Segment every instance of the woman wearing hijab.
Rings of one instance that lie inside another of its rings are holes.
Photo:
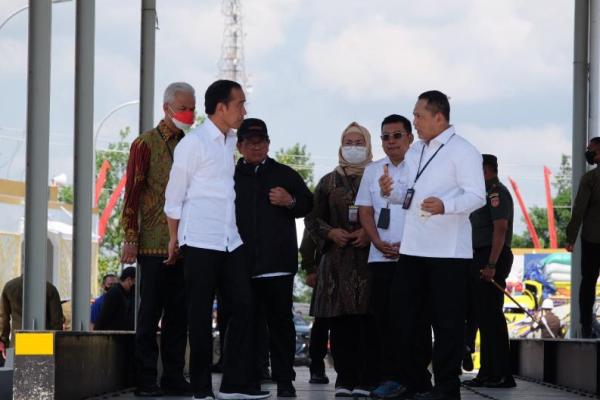
[[[314,194],[314,209],[305,219],[306,227],[322,252],[322,258],[318,270],[316,292],[312,310],[315,317],[329,319],[331,329],[330,338],[332,354],[337,375],[335,397],[368,396],[377,378],[375,365],[371,365],[376,346],[369,334],[371,322],[368,314],[370,291],[370,275],[367,263],[370,242],[358,219],[358,209],[354,203],[365,166],[372,161],[371,140],[369,131],[354,121],[343,131],[339,153],[339,165],[319,181]]]

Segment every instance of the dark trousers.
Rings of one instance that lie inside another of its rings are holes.
[[[330,338],[334,367],[337,373],[336,386],[352,387],[367,387],[376,385],[379,379],[375,370],[377,358],[377,351],[376,338],[373,331],[373,317],[369,315],[346,315],[330,318]]]
[[[402,306],[401,310],[395,311],[394,316],[398,320],[403,314],[405,318],[400,327],[402,351],[402,373],[406,385],[415,390],[428,390],[431,386],[428,372],[426,368],[427,344],[431,334],[424,331],[430,319],[435,339],[432,358],[436,389],[451,397],[460,398],[460,386],[459,373],[464,347],[464,328],[466,300],[466,281],[467,267],[471,260],[465,259],[420,257],[401,255],[398,264],[398,270],[394,278],[395,296],[394,307]]]
[[[398,354],[399,347],[396,343],[398,339],[394,332],[392,325],[391,297],[393,287],[392,285],[397,263],[393,261],[391,262],[380,262],[370,263],[369,266],[372,272],[372,283],[370,305],[371,310],[374,316],[375,324],[376,341],[378,345],[377,363],[380,382],[392,380],[392,381],[401,382],[398,360],[402,357]]]
[[[212,309],[216,288],[220,291],[223,304],[229,315],[224,341],[222,358],[223,374],[221,389],[227,391],[243,391],[248,389],[252,378],[252,348],[254,341],[254,330],[252,318],[253,308],[253,298],[248,274],[241,246],[231,252],[226,252],[183,246],[184,257],[185,285],[188,302],[189,335],[190,345],[190,378],[193,392],[204,394],[212,389],[210,369],[212,362]]]
[[[260,370],[264,367],[265,349],[260,345],[265,339],[264,334],[268,336],[268,348],[270,355],[273,380],[279,382],[289,382],[295,379],[295,372],[293,367],[295,355],[296,337],[292,311],[293,303],[293,275],[251,279],[256,303],[256,312],[264,314],[263,323],[257,326],[257,340],[256,365],[255,370]],[[267,329],[263,329],[265,322]]]
[[[310,362],[310,369],[311,373],[320,374],[325,374],[325,366],[324,359],[328,351],[328,347],[330,327],[330,318],[315,317],[314,319],[310,334],[309,352]]]
[[[595,317],[593,314],[593,308],[596,297],[596,286],[599,275],[600,265],[600,244],[587,241],[582,238],[581,243],[582,254],[581,259],[581,269],[582,277],[579,296],[580,320],[582,326],[591,327],[592,321]]]
[[[156,337],[159,320],[161,320],[160,352],[163,368],[163,375],[161,381],[166,384],[183,379],[183,373],[187,340],[187,323],[186,302],[184,290],[184,277],[183,264],[180,260],[173,266],[163,265],[164,257],[146,256],[139,256],[138,260],[140,275],[140,303],[135,341],[135,356],[136,362],[137,384],[141,386],[154,385],[157,381],[157,364],[159,352]]]
[[[469,296],[468,301],[469,317],[473,321],[466,324],[479,326],[480,336],[480,353],[481,367],[478,374],[480,378],[495,379],[512,376],[510,361],[510,352],[507,325],[503,312],[504,294],[490,282],[483,281],[480,277],[480,270],[486,266],[489,260],[491,247],[475,249],[473,261],[469,268],[468,292]],[[502,287],[506,288],[506,279],[510,272],[513,261],[513,255],[509,247],[504,247],[497,262],[494,280]]]

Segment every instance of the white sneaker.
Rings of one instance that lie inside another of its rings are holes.
[[[267,391],[262,391],[256,390],[258,391],[238,392],[218,392],[217,398],[223,400],[251,400],[264,399],[270,397],[271,393]]]
[[[352,391],[350,388],[342,386],[339,386],[335,388],[335,397],[352,397]]]
[[[364,388],[358,387],[357,387],[352,390],[351,395],[354,397],[369,397],[371,392],[370,390]]]

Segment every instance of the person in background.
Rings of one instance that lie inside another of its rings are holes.
[[[581,226],[581,281],[579,295],[579,301],[581,332],[582,338],[590,338],[594,336],[592,327],[596,317],[593,313],[593,308],[595,301],[596,286],[600,269],[600,167],[600,137],[594,137],[589,142],[585,156],[587,163],[596,167],[583,175],[580,181],[572,210],[571,219],[566,229],[566,250],[572,252]]]
[[[95,326],[95,330],[100,331],[104,330],[131,331],[135,329],[135,283],[136,267],[125,267],[119,277],[119,282],[115,285],[107,292],[100,315]]]
[[[114,284],[118,283],[118,279],[115,274],[110,273],[103,276],[102,282],[102,287],[103,293],[98,297],[94,301],[91,306],[90,319],[90,330],[94,330],[94,326],[100,314],[104,300],[105,295],[108,291]]]
[[[541,307],[541,319],[546,323],[540,322],[537,327],[541,332],[541,337],[545,339],[556,338],[562,338],[561,322],[557,315],[553,313],[554,306],[553,299],[547,298],[543,300]]]
[[[410,120],[402,116],[393,114],[385,117],[381,125],[381,142],[386,158],[370,163],[365,169],[356,200],[359,210],[360,223],[368,235],[371,241],[368,260],[372,275],[370,307],[375,317],[375,329],[379,346],[377,355],[380,375],[378,381],[379,385],[370,395],[379,398],[395,398],[403,394],[406,389],[401,383],[402,379],[398,361],[403,357],[398,353],[397,338],[391,313],[391,307],[393,288],[392,286],[397,265],[404,224],[404,211],[401,205],[389,203],[381,194],[378,182],[379,176],[384,172],[397,181],[405,168],[404,157],[413,140]]]
[[[462,383],[467,386],[476,387],[483,386],[497,388],[511,388],[516,386],[511,370],[509,340],[506,320],[503,311],[504,295],[494,284],[498,284],[501,288],[506,288],[506,279],[510,273],[513,261],[511,246],[513,230],[514,206],[512,197],[508,189],[499,181],[497,157],[490,154],[483,154],[483,168],[486,190],[486,205],[475,211],[470,216],[474,257],[468,273],[468,309],[465,336],[465,342],[468,347],[464,356],[470,358],[475,346],[475,337],[478,326],[480,333],[480,343],[481,367],[476,377]]]
[[[293,366],[296,344],[296,336],[292,312],[294,277],[298,268],[298,248],[295,219],[303,217],[311,211],[313,204],[313,196],[300,175],[292,168],[279,163],[268,156],[270,139],[265,121],[255,118],[246,118],[237,131],[237,147],[242,156],[237,164],[234,177],[236,197],[236,221],[244,247],[245,257],[250,273],[256,306],[256,315],[262,315],[261,324],[257,326],[257,342],[256,369],[260,372],[266,352],[260,345],[268,337],[268,350],[270,354],[272,369],[272,379],[277,382],[277,397],[296,397],[296,392],[292,382],[296,378]]]
[[[15,331],[22,328],[23,285],[23,275],[10,280],[4,286],[0,299],[0,362],[6,360],[6,349],[11,346]],[[46,282],[46,330],[62,330],[64,319],[59,292],[56,287],[49,282]]]
[[[325,364],[324,360],[328,352],[328,346],[330,330],[329,318],[324,318],[314,317],[315,295],[318,276],[317,272],[321,257],[315,242],[311,237],[307,229],[305,229],[299,250],[301,257],[301,268],[306,271],[305,283],[313,289],[312,294],[310,308],[310,314],[314,318],[310,334],[309,353],[310,363],[309,367],[310,373],[309,383],[316,384],[329,384],[329,379],[325,372]]]
[[[331,332],[331,349],[337,376],[335,387],[335,397],[368,396],[377,380],[375,357],[378,351],[372,332],[372,317],[369,313],[369,303],[371,292],[371,273],[367,265],[370,239],[359,221],[356,198],[365,167],[372,161],[371,136],[367,129],[353,121],[342,133],[338,152],[339,164],[334,171],[327,174],[319,181],[314,194],[314,209],[305,219],[305,224],[312,237],[318,244],[323,257],[319,267],[315,299],[315,317],[330,319]]]

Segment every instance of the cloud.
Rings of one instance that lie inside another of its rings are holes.
[[[457,101],[466,102],[512,97],[521,92],[525,86],[532,91],[551,85],[566,89],[570,87],[571,62],[568,58],[570,41],[564,34],[572,22],[565,13],[573,7],[566,4],[562,7],[544,7],[545,2],[533,1],[526,6],[517,1],[489,2],[472,0],[464,2],[463,12],[446,14],[444,18],[436,13],[429,14],[429,9],[448,8],[436,2],[430,6],[410,3],[402,12],[391,12],[385,4],[379,3],[379,12],[372,12],[345,24],[337,24],[337,31],[322,26],[325,22],[316,22],[305,52],[305,64],[314,84],[324,86],[349,97],[355,101],[388,100],[417,93],[432,88],[444,90]]]

